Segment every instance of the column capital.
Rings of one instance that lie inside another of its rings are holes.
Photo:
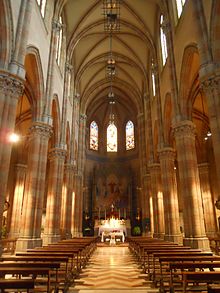
[[[195,126],[193,122],[189,120],[183,120],[185,121],[180,121],[176,123],[173,127],[173,131],[175,138],[189,137],[194,138],[195,136]]]
[[[36,135],[38,135],[49,139],[51,136],[53,132],[52,128],[53,127],[47,124],[45,124],[41,122],[34,122],[30,129],[30,135],[38,134]]]
[[[60,34],[59,33],[63,26],[59,21],[60,20],[54,19],[52,21],[52,29],[56,34]]]
[[[203,163],[198,164],[199,175],[200,174],[208,174],[209,172],[209,163],[205,162]]]
[[[70,163],[66,163],[64,166],[64,172],[73,172],[74,173],[76,169],[76,166],[74,164]]]
[[[2,92],[7,95],[11,95],[12,97],[17,99],[21,96],[23,95],[24,89],[24,84],[23,80],[8,73],[4,72],[0,72],[0,92]]]
[[[87,118],[87,115],[85,114],[80,114],[80,121],[85,122]]]
[[[49,160],[51,161],[57,159],[63,159],[63,160],[65,159],[66,151],[65,149],[61,148],[52,148],[49,153]]]
[[[67,73],[71,73],[71,72],[73,69],[73,65],[68,62],[66,62],[65,65],[65,69]]]
[[[22,172],[20,171],[25,172],[26,172],[27,168],[27,165],[26,164],[22,164],[18,163],[19,164],[15,164],[15,167],[14,165],[16,172]]]
[[[201,82],[201,86],[204,91],[204,92],[208,92],[213,90],[215,89],[219,89],[220,83],[220,76],[211,76],[207,78],[202,81]]]
[[[158,151],[159,157],[161,161],[161,159],[164,160],[172,160],[174,161],[176,157],[176,151],[171,147],[165,147],[159,150]]]
[[[148,168],[151,174],[153,171],[153,173],[157,173],[161,171],[160,166],[160,164],[155,162],[150,163],[148,164]]]

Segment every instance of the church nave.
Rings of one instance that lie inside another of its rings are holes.
[[[81,274],[79,279],[75,281],[75,286],[70,287],[69,292],[74,293],[78,292],[82,293],[86,292],[91,293],[95,292],[99,293],[104,292],[113,293],[122,292],[126,293],[131,291],[136,293],[149,292],[158,292],[158,289],[151,288],[151,282],[146,280],[141,277],[141,269],[139,268],[132,255],[131,255],[127,246],[119,246],[105,247],[98,246],[96,250],[90,260],[87,266]]]

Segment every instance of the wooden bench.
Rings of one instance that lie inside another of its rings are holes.
[[[35,280],[29,279],[0,279],[0,292],[5,292],[5,289],[14,289],[19,290],[17,289],[27,290],[25,291],[29,292],[29,289],[34,289],[35,286],[34,281]]]
[[[178,289],[184,289],[182,288],[183,284],[183,272],[186,271],[194,271],[197,269],[199,269],[201,271],[207,269],[211,270],[209,271],[214,271],[214,269],[219,268],[220,268],[220,261],[213,261],[209,262],[205,261],[207,262],[187,262],[177,263],[179,262],[169,264],[170,272],[169,292],[174,292],[175,288],[175,284],[179,286]]]
[[[183,291],[184,293],[187,292],[188,288],[190,290],[192,290],[192,286],[194,286],[195,283],[199,285],[204,284],[205,284],[206,288],[205,289],[208,290],[208,284],[212,283],[216,283],[216,282],[220,284],[220,270],[219,272],[215,272],[211,271],[213,272],[183,272]],[[200,291],[204,290],[203,286],[201,289],[198,288],[198,290],[202,290]],[[193,285],[191,286],[189,286],[189,283],[193,283]],[[194,290],[195,288],[195,287],[193,288]]]
[[[0,267],[0,275],[2,279],[5,275],[14,275],[18,276],[19,279],[23,276],[27,277],[28,276],[33,280],[34,280],[38,277],[36,276],[47,276],[47,285],[46,292],[50,293],[50,268],[43,268],[17,267],[13,267],[10,266],[6,267]]]

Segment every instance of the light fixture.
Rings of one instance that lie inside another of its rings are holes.
[[[20,136],[19,135],[15,133],[11,133],[8,138],[9,142],[13,143],[17,143],[20,139]]]
[[[209,130],[207,133],[207,137],[210,137],[212,134]]]
[[[104,27],[105,31],[111,32],[120,30],[120,0],[103,0],[103,5],[104,23]]]

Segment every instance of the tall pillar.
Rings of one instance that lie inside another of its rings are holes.
[[[48,141],[50,136],[52,132],[52,127],[46,124],[39,122],[35,122],[30,130],[29,144],[28,155],[27,172],[25,184],[25,188],[23,206],[23,211],[21,220],[21,224],[20,235],[17,241],[16,251],[24,250],[38,246],[41,246],[42,242],[41,235],[41,225],[43,205],[43,196],[45,188],[45,182],[47,159],[48,145]]]
[[[209,237],[214,237],[216,236],[218,231],[217,224],[215,209],[211,192],[209,176],[209,164],[207,163],[202,163],[198,165],[199,170],[200,182],[202,196],[203,208],[205,224],[206,235]]]
[[[151,210],[150,205],[151,191],[149,184],[149,179],[150,175],[146,173],[144,176],[143,181],[144,191],[143,189],[144,199],[143,204],[144,208],[142,210],[142,217],[144,221],[145,219],[145,226],[143,230],[143,236],[151,236]]]
[[[163,196],[161,182],[161,175],[160,164],[156,163],[153,163],[148,166],[150,171],[151,183],[152,193],[153,203],[153,207],[154,227],[154,232],[153,237],[156,238],[164,238],[165,231],[164,230],[164,215],[163,200]]]
[[[172,241],[180,244],[183,242],[182,235],[180,231],[180,224],[179,209],[177,192],[176,173],[175,175],[174,162],[176,155],[174,149],[170,148],[171,147],[167,147],[160,150],[159,153],[161,172],[162,182],[162,186],[164,202],[164,209],[166,212],[164,213],[165,219],[165,235],[164,239],[168,241]]]
[[[60,239],[60,228],[61,214],[62,192],[63,179],[64,169],[64,164],[66,152],[65,149],[59,148],[55,148],[50,151],[49,155],[50,165],[49,171],[48,188],[47,199],[46,212],[45,225],[43,239],[43,245],[47,245],[51,243],[58,242]]]
[[[10,163],[11,151],[12,147],[9,141],[9,135],[14,131],[16,112],[17,103],[18,99],[23,93],[24,86],[22,80],[6,72],[0,72],[0,183],[0,232],[2,225],[2,219],[5,199],[7,186],[9,167]]]
[[[22,208],[24,192],[24,188],[26,172],[27,166],[23,164],[16,164],[15,169],[15,177],[16,175],[15,184],[12,212],[11,219],[10,228],[10,232],[9,234],[10,238],[18,238],[20,230],[20,225],[22,212]]]
[[[189,245],[194,248],[209,249],[209,242],[206,236],[205,231],[204,219],[202,205],[201,193],[197,160],[195,144],[195,128],[194,124],[190,121],[185,120],[177,123],[174,127],[174,133],[176,144],[180,183],[181,193],[183,196],[183,207],[184,227],[185,233],[184,244]]]
[[[62,191],[62,198],[61,219],[61,232],[62,238],[67,239],[71,238],[71,234],[72,214],[72,206],[74,187],[74,176],[75,168],[73,164],[66,164],[64,170],[64,181]]]
[[[75,197],[74,216],[74,235],[72,236],[78,237],[82,236],[82,205],[83,201],[81,191],[81,184],[82,178],[81,174],[77,173],[76,175],[75,173]]]

